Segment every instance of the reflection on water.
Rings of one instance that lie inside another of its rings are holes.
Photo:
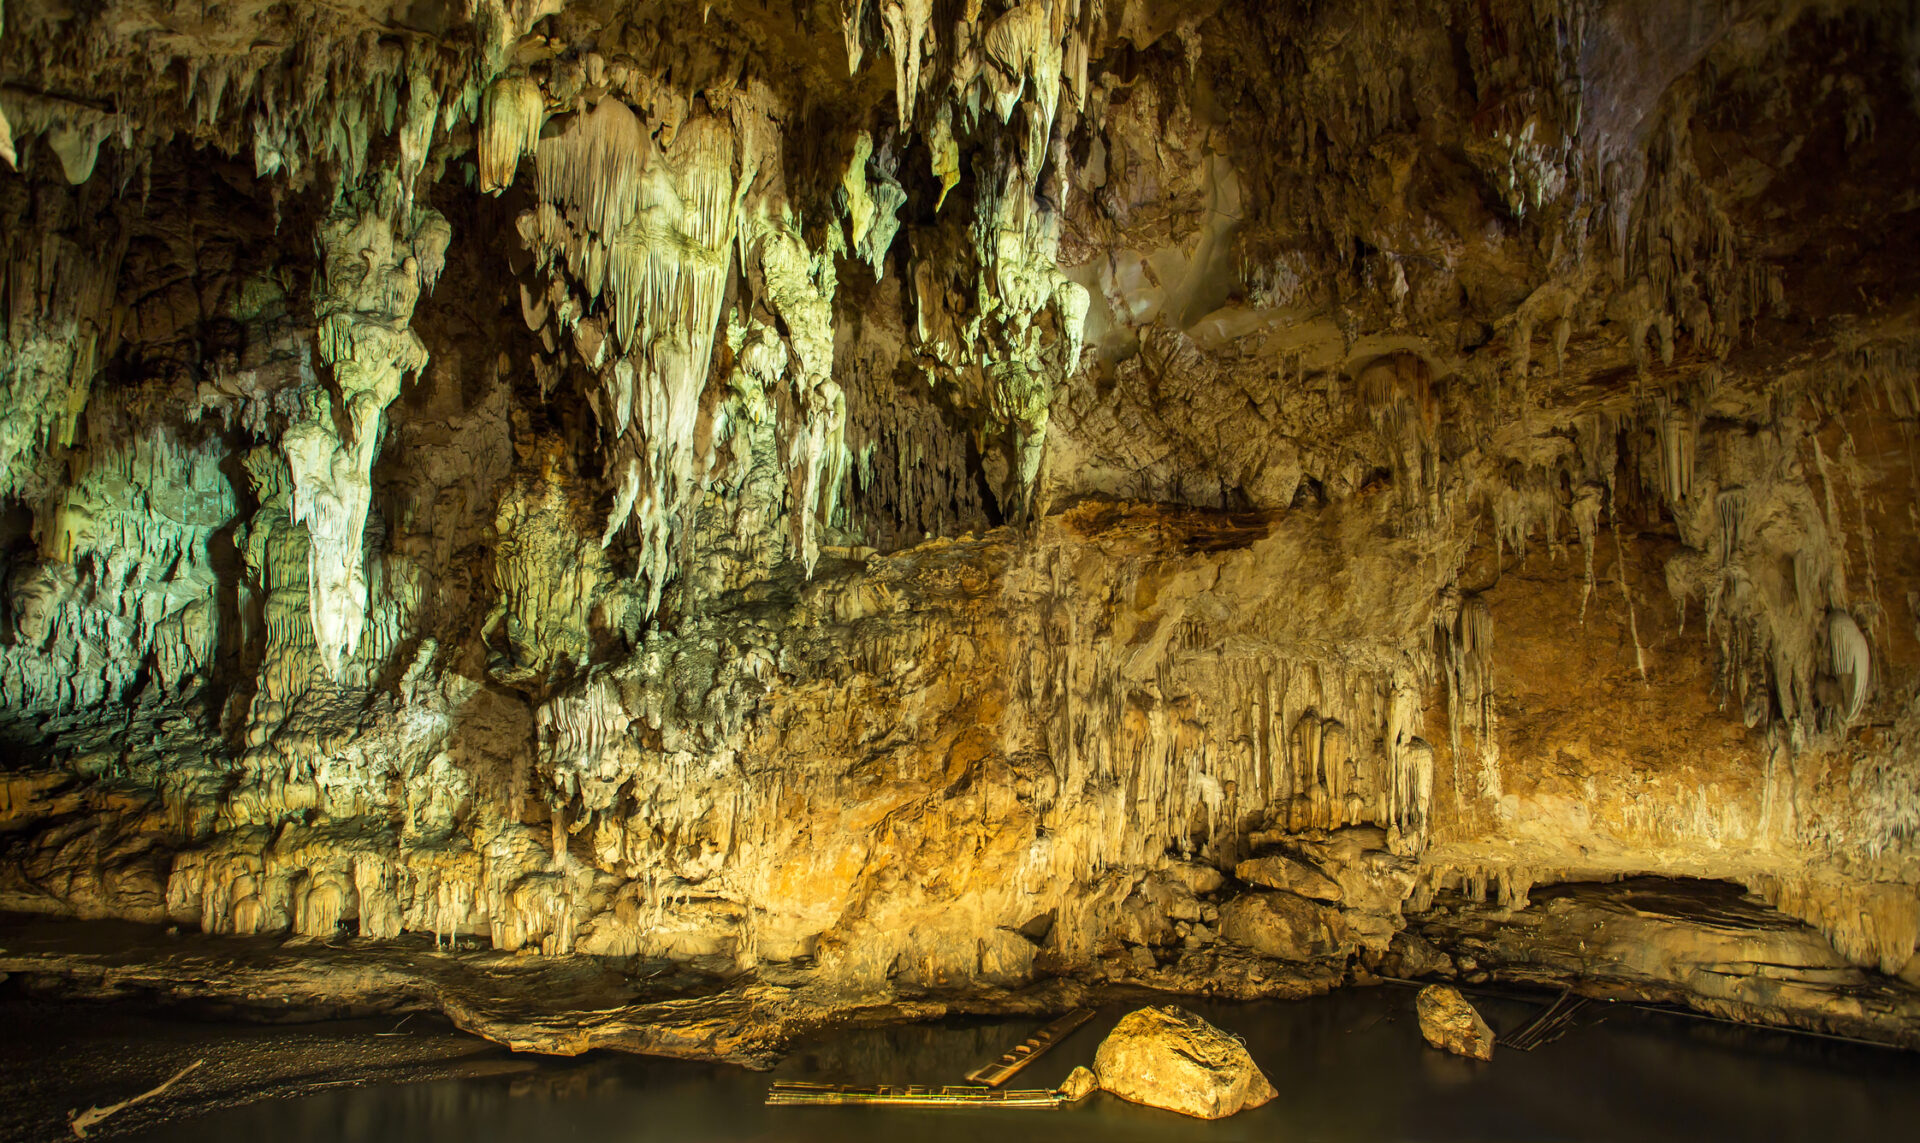
[[[547,1063],[518,1076],[348,1090],[292,1100],[272,1100],[172,1125],[144,1138],[205,1143],[209,1140],[513,1143],[552,1139],[607,1141],[868,1141],[1046,1140],[1050,1143],[1198,1140],[1709,1140],[1911,1138],[1920,1118],[1920,1057],[1614,1008],[1534,1053],[1502,1051],[1489,1066],[1427,1050],[1414,1023],[1411,990],[1381,988],[1298,1002],[1188,1005],[1242,1036],[1280,1093],[1270,1105],[1217,1123],[1202,1123],[1100,1095],[1064,1111],[867,1108],[766,1108],[761,1101],[775,1078],[858,1083],[956,1082],[967,1069],[1018,1041],[1042,1021],[968,1021],[833,1033],[801,1046],[771,1075],[724,1067],[606,1055]],[[1013,1087],[1051,1087],[1084,1062],[1126,1007],[1114,1007],[1017,1078]],[[1526,1004],[1494,1000],[1483,1007],[1496,1029],[1513,1028],[1534,1010]]]

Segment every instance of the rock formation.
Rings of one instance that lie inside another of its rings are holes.
[[[1093,1070],[1100,1088],[1124,1099],[1202,1119],[1219,1119],[1265,1104],[1277,1094],[1239,1039],[1180,1007],[1169,1005],[1136,1010],[1123,1018],[1097,1049]]]
[[[1495,1043],[1495,1036],[1484,1019],[1457,989],[1442,983],[1422,988],[1416,998],[1417,1015],[1422,1036],[1430,1046],[1453,1054],[1484,1061],[1492,1060]]]
[[[1062,1083],[1060,1090],[1071,1102],[1078,1102],[1085,1099],[1100,1088],[1098,1079],[1090,1069],[1084,1066],[1076,1066]]]
[[[745,990],[727,1001],[775,1028],[736,1038],[606,1032],[602,1043],[758,1058],[783,1021],[1038,1003],[1032,985],[1296,997],[1380,974],[1543,981],[1913,1045],[1920,1042],[1920,199],[1920,34],[1905,4],[1784,0],[1419,0],[1415,4],[1138,0],[635,0],[306,5],[10,2],[0,44],[0,909],[328,946],[563,958],[587,977],[641,960]],[[482,1018],[457,989],[420,985],[406,995],[534,1047],[586,1043],[538,1005]],[[101,987],[85,955],[32,954],[0,944],[18,968]]]

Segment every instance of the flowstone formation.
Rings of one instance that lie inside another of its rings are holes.
[[[0,908],[199,930],[195,950],[104,968],[81,942],[0,943],[0,970],[243,1004],[281,987],[311,1009],[432,1007],[518,1048],[575,1052],[598,1046],[765,1062],[785,1034],[824,1020],[1057,1007],[1111,984],[1234,997],[1297,996],[1379,977],[1553,983],[1920,1047],[1920,229],[1920,40],[1903,5],[1559,0],[1331,4],[1122,0],[746,0],[220,6],[190,15],[140,0],[72,7],[18,0],[0,32],[0,732]]]
[[[368,608],[362,540],[371,503],[371,470],[382,438],[384,412],[399,394],[404,376],[419,372],[426,363],[426,348],[407,326],[422,291],[431,289],[440,272],[449,229],[439,214],[403,203],[397,180],[381,179],[365,205],[347,194],[321,225],[317,239],[323,258],[316,285],[316,338],[321,360],[331,367],[337,394],[310,394],[307,415],[285,429],[281,442],[294,483],[292,523],[305,525],[309,538],[309,589],[313,630],[328,668],[338,675],[342,658],[357,649]]]

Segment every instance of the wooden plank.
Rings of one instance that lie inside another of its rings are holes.
[[[977,1085],[924,1086],[920,1085],[885,1085],[861,1086],[798,1082],[776,1082],[770,1089],[765,1102],[770,1106],[892,1106],[1055,1109],[1065,1106],[1066,1096],[1054,1090],[999,1090]]]
[[[1549,1005],[1523,1026],[1500,1038],[1498,1042],[1505,1046],[1524,1051],[1531,1051],[1559,1037],[1588,1002],[1587,997],[1575,996],[1567,988]]]
[[[969,1083],[997,1087],[1047,1051],[1056,1046],[1092,1019],[1097,1012],[1089,1008],[1075,1008],[1041,1028],[1017,1046],[990,1062],[972,1070],[964,1077]]]

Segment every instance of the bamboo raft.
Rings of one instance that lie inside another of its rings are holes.
[[[1055,1090],[1000,1090],[978,1085],[925,1086],[921,1085],[887,1085],[859,1086],[790,1081],[773,1083],[765,1102],[769,1106],[890,1106],[1057,1109],[1067,1104],[1066,1096]]]
[[[1076,1008],[1044,1026],[1017,1046],[990,1062],[974,1069],[964,1077],[970,1083],[998,1087],[1041,1055],[1061,1042],[1093,1018],[1096,1010],[1086,1008]]]

